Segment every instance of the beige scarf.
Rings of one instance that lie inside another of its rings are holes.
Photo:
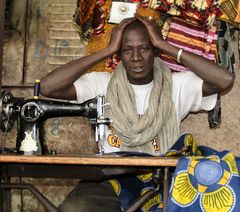
[[[155,58],[154,63],[154,74],[153,87],[150,95],[148,107],[142,117],[140,119],[137,112],[134,92],[127,78],[126,72],[121,62],[119,64],[108,85],[106,99],[110,103],[110,107],[107,110],[107,115],[113,120],[112,127],[121,141],[121,145],[120,149],[123,151],[134,151],[147,153],[156,155],[156,152],[153,147],[152,140],[157,137],[157,144],[160,149],[160,153],[162,154],[166,152],[178,138],[179,134],[176,118],[176,113],[173,101],[172,100],[172,77],[169,69],[159,58]]]

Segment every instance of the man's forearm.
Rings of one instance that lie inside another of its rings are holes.
[[[67,89],[81,76],[88,70],[95,65],[105,59],[109,58],[112,54],[111,50],[107,48],[104,49],[94,54],[77,59],[61,66],[55,69],[46,76],[45,77],[41,79],[41,91],[42,95],[46,96],[51,97],[51,94],[58,92],[58,93]]]
[[[183,51],[179,59],[182,64],[187,67],[202,79],[203,79],[205,83],[209,84],[209,88],[213,89],[212,90],[208,92],[206,88],[206,94],[210,93],[209,94],[223,91],[227,89],[232,86],[234,78],[234,76],[230,73],[221,67],[206,59],[200,56],[190,53],[186,51]],[[162,41],[159,49],[163,52],[172,56],[176,59],[179,51],[179,48],[173,46],[169,44],[165,41]]]

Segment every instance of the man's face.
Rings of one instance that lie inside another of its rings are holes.
[[[125,67],[128,78],[130,83],[133,84],[141,85],[142,84],[146,84],[152,81],[153,77],[153,67],[155,52],[147,33],[145,29],[141,28],[135,28],[131,29],[126,29],[123,36],[121,51],[121,59],[124,67]]]

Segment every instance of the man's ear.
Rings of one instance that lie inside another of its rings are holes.
[[[118,51],[116,54],[117,59],[120,60],[121,60],[121,51]]]

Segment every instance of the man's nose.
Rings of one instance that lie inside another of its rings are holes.
[[[133,50],[132,52],[131,59],[133,61],[137,61],[142,59],[142,57],[140,51],[136,49],[137,50]]]

